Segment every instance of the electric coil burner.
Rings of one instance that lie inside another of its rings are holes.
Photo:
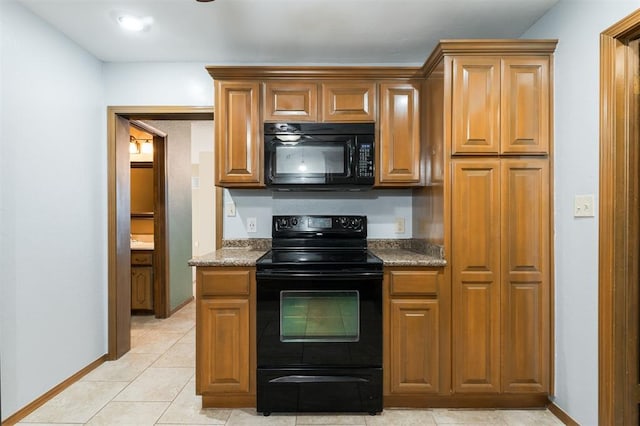
[[[365,216],[274,216],[272,224],[272,250],[257,260],[257,411],[267,415],[273,412],[367,412],[373,415],[382,411],[382,261],[367,251],[367,222]]]

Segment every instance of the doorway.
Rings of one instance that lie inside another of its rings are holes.
[[[130,292],[131,267],[130,260],[130,175],[129,152],[129,127],[132,120],[186,120],[190,121],[201,120],[213,120],[213,108],[205,107],[108,107],[107,119],[108,174],[108,359],[116,359],[129,351],[131,343],[130,330],[131,319]],[[221,245],[221,220],[216,220],[216,248]],[[221,215],[221,191],[216,188],[216,215]]]
[[[639,272],[640,250],[640,151],[639,118],[640,104],[638,100],[640,75],[639,62],[640,14],[639,10],[604,31],[600,38],[600,160],[599,285],[599,423],[605,425],[640,424],[640,372],[638,350],[639,334],[640,276]]]
[[[130,120],[129,134],[130,172],[130,207],[131,225],[130,229],[131,247],[131,309],[151,311],[158,318],[166,318],[169,314],[169,267],[167,259],[170,252],[167,242],[168,217],[167,206],[167,183],[166,150],[167,134],[139,120]],[[150,243],[152,251],[144,250],[132,250],[136,247],[148,248]],[[151,147],[149,152],[144,152],[147,146]],[[134,152],[130,151],[133,143]]]

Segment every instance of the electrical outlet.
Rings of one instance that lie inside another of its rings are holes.
[[[404,217],[397,217],[396,216],[394,225],[395,231],[395,233],[399,234],[403,234],[405,231],[405,221]]]
[[[247,220],[247,232],[250,233],[256,233],[257,231],[257,221],[255,217],[248,217]]]
[[[576,195],[574,202],[574,217],[594,217],[594,194],[588,195]]]
[[[225,204],[225,213],[227,217],[235,217],[236,213],[236,210],[235,203],[231,202],[229,202]]]

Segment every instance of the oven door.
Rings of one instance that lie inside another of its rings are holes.
[[[265,273],[257,272],[257,356],[258,368],[306,367],[382,367],[382,272],[364,273],[293,272]]]

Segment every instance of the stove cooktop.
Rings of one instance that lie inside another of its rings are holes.
[[[333,249],[329,250],[311,249],[293,249],[289,250],[275,249],[268,252],[256,261],[256,265],[258,269],[272,268],[309,268],[326,269],[337,268],[341,269],[350,268],[367,267],[373,269],[382,269],[382,260],[367,250],[347,250]]]

